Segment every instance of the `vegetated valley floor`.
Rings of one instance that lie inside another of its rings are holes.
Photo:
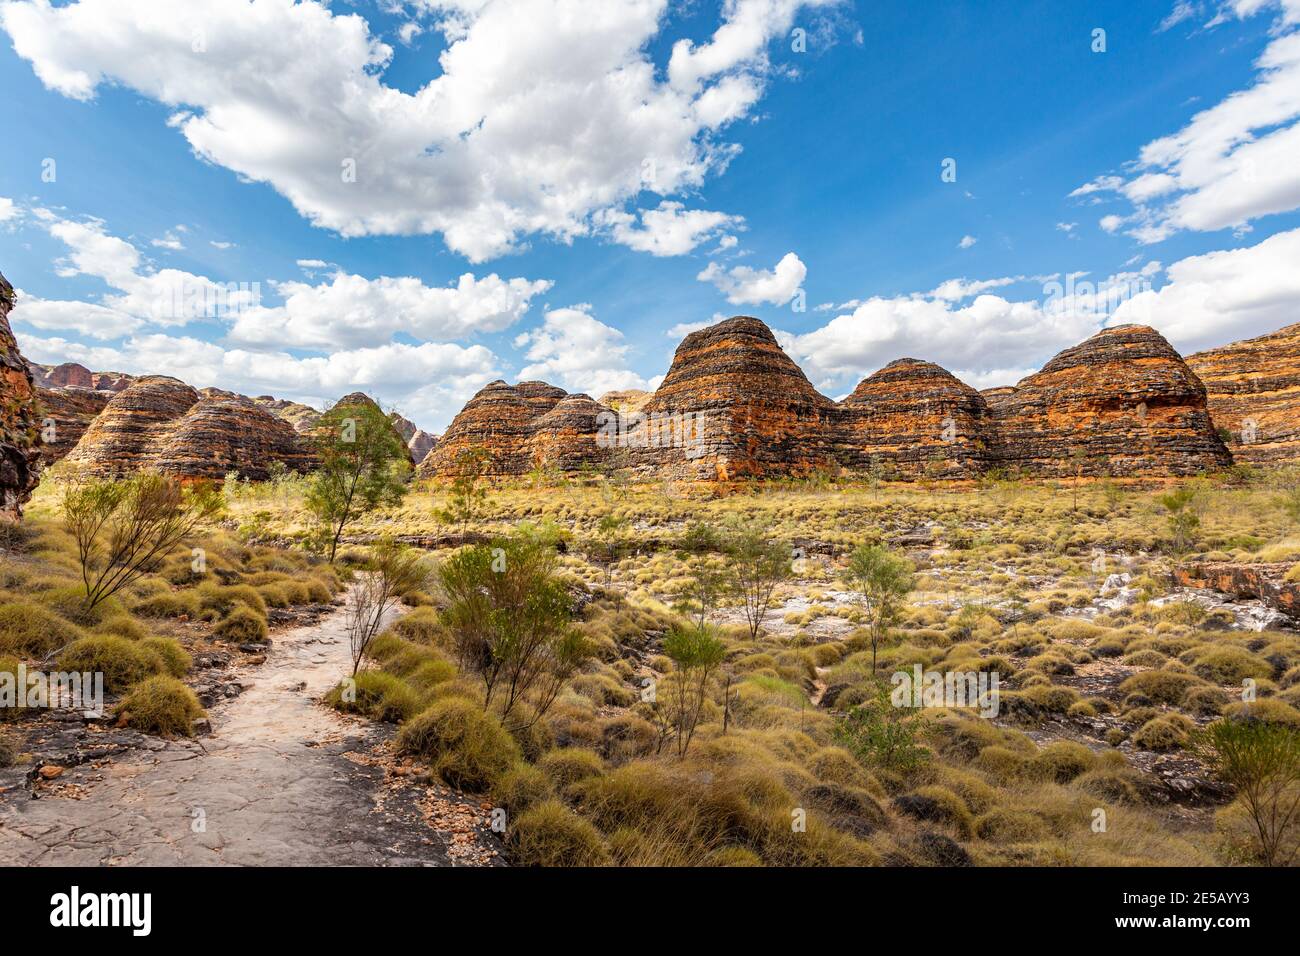
[[[9,861],[37,863],[423,864],[565,863],[1213,865],[1243,860],[1243,825],[1225,790],[1184,747],[1189,730],[1241,707],[1242,681],[1253,681],[1268,719],[1300,723],[1300,638],[1290,620],[1261,603],[1173,587],[1169,568],[1181,560],[1300,562],[1300,531],[1278,502],[1278,482],[1266,474],[1248,482],[1197,480],[1200,529],[1193,555],[1169,555],[1167,518],[1152,487],[994,483],[963,487],[767,484],[712,490],[668,484],[568,483],[542,490],[522,482],[491,488],[483,513],[459,530],[434,518],[447,489],[420,488],[399,507],[369,516],[350,532],[354,551],[381,534],[427,541],[465,530],[475,537],[509,533],[522,522],[552,525],[568,539],[562,568],[583,595],[578,621],[597,655],[565,688],[535,740],[520,741],[517,766],[463,795],[391,746],[391,726],[333,713],[318,700],[348,669],[347,641],[339,608],[289,602],[267,651],[214,640],[197,618],[151,615],[167,582],[133,596],[123,612],[188,646],[196,664],[184,679],[210,697],[211,734],[171,741],[65,714],[14,723],[20,759],[0,777],[0,850]],[[734,604],[717,609],[736,695],[724,734],[717,688],[687,759],[657,752],[639,690],[671,669],[661,643],[701,563],[721,558],[677,547],[692,522],[724,523],[733,515],[762,520],[791,550],[795,575],[777,587],[757,639],[751,639]],[[887,543],[915,563],[917,587],[879,661],[882,673],[911,668],[999,671],[1005,698],[993,721],[946,709],[924,714],[928,761],[905,773],[860,765],[836,744],[835,725],[863,697],[870,666],[858,605],[838,576],[846,554],[864,540]],[[225,580],[279,588],[303,560],[295,542],[308,530],[297,482],[229,488],[229,518],[211,547],[232,565]],[[66,577],[52,495],[41,494],[30,509],[37,539],[0,556],[0,588],[55,608]],[[608,586],[588,544],[606,514],[626,519],[622,552]],[[512,822],[533,810],[535,833],[501,842],[489,827],[490,810],[505,804]],[[809,834],[787,836],[792,808],[810,811]],[[708,814],[731,799],[736,807],[726,829],[712,825]],[[542,833],[540,806],[564,812]],[[450,658],[435,636],[424,660]],[[1093,827],[1097,808],[1107,811],[1104,831]],[[407,677],[388,660],[372,665]],[[464,691],[460,678],[436,685]]]

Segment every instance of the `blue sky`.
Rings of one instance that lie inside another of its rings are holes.
[[[924,3],[815,0],[425,0],[292,5],[289,0],[148,2],[144,0],[0,1],[0,268],[24,296],[12,319],[24,352],[39,362],[79,361],[95,369],[172,374],[191,382],[323,403],[361,387],[431,430],[441,430],[469,396],[491,378],[541,377],[574,391],[655,386],[683,332],[735,313],[764,318],[819,388],[836,398],[880,366],[903,354],[938,361],[978,387],[1011,383],[1106,323],[1149,321],[1186,351],[1269,331],[1300,317],[1300,0]],[[226,282],[258,291],[194,309],[175,303]]]

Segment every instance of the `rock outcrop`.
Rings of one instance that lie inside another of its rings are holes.
[[[143,458],[144,466],[163,473],[189,478],[220,479],[233,472],[246,479],[257,481],[269,478],[275,466],[305,474],[316,466],[316,461],[308,446],[286,421],[272,414],[245,397],[210,395],[200,399],[179,418],[163,429],[147,448]]]
[[[478,466],[487,475],[516,475],[525,473],[535,466],[534,449],[528,446],[534,435],[534,424],[568,396],[564,390],[543,382],[528,381],[512,386],[498,379],[480,389],[453,420],[421,465],[419,475],[423,477],[454,475],[464,468],[472,456],[483,456]],[[591,448],[595,450],[594,435]]]
[[[8,322],[8,316],[15,303],[15,294],[11,284],[0,274],[0,520],[11,520],[20,517],[22,507],[39,481],[41,422],[31,373],[20,353]]]
[[[1233,462],[1208,413],[1205,387],[1169,343],[1155,330],[1145,326],[1125,325],[1106,329],[1055,356],[1041,371],[1022,380],[1013,390],[984,396],[992,413],[993,427],[988,433],[991,462],[1034,477],[1111,476],[1120,477],[1185,476],[1225,467]]]
[[[842,455],[845,465],[862,472],[874,468],[885,477],[912,478],[920,476],[948,479],[972,478],[984,471],[988,463],[990,412],[984,396],[936,364],[907,358],[897,360],[862,381],[842,403],[845,440]]]
[[[438,437],[424,431],[407,419],[396,412],[391,412],[388,417],[405,442],[413,462],[419,465],[437,443]]]
[[[134,376],[118,372],[93,372],[78,363],[65,363],[55,366],[44,365],[28,362],[35,384],[39,387],[48,389],[67,388],[79,388],[110,392],[122,391],[134,381]]]
[[[1173,571],[1174,583],[1184,587],[1215,590],[1239,599],[1256,599],[1300,623],[1300,582],[1290,582],[1284,579],[1293,565],[1288,563],[1261,563],[1249,564],[1225,562],[1205,562],[1176,566]]]
[[[42,458],[49,464],[59,461],[68,455],[81,439],[85,432],[107,405],[114,392],[84,387],[67,386],[54,388],[38,387],[36,392],[43,411],[42,432],[45,439],[41,448]]]
[[[204,395],[173,377],[147,376],[136,379],[126,390],[115,394],[86,430],[66,459],[69,466],[86,475],[119,477],[145,468],[187,479],[221,479],[231,472],[255,480],[266,479],[274,462],[292,470],[308,470],[312,463],[311,455],[290,425],[248,399],[214,389]]]
[[[614,411],[584,394],[569,394],[547,412],[533,421],[530,436],[524,444],[524,455],[533,467],[571,472],[607,461],[612,450],[604,439],[615,419]]]
[[[264,395],[252,399],[256,404],[288,422],[299,435],[310,435],[321,415],[318,410],[304,404]]]
[[[688,480],[723,480],[805,474],[836,466],[836,449],[841,413],[836,404],[816,391],[798,366],[786,355],[767,326],[756,318],[739,316],[689,334],[678,347],[670,369],[654,395],[619,433],[619,445],[627,448],[634,467]]]
[[[1237,460],[1258,464],[1300,461],[1300,322],[1270,334],[1192,355],[1186,361],[1206,387],[1210,415],[1220,431],[1229,433],[1228,446]]]

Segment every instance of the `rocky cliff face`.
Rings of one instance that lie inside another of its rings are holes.
[[[316,466],[315,458],[291,426],[245,397],[210,395],[202,398],[161,432],[144,453],[144,465],[164,473],[190,478],[221,479],[232,471],[249,480],[264,480],[272,475],[272,466],[278,464],[287,470],[306,473]]]
[[[264,395],[252,399],[254,403],[288,422],[299,435],[309,435],[322,414],[316,409],[300,403]]]
[[[221,479],[231,470],[256,481],[267,478],[275,461],[292,470],[308,470],[313,460],[290,425],[246,398],[212,389],[205,396],[177,379],[163,376],[146,376],[135,380],[128,388],[114,395],[90,425],[65,460],[80,473],[98,476],[122,476],[144,468],[180,477]]]
[[[841,456],[847,466],[862,471],[877,467],[885,476],[907,478],[922,476],[950,479],[973,478],[987,467],[991,413],[983,396],[934,363],[907,358],[895,361],[862,381],[842,403],[845,441]]]
[[[93,372],[78,363],[66,363],[56,366],[42,365],[37,363],[27,362],[35,383],[38,387],[49,389],[66,388],[79,388],[110,392],[122,391],[132,383],[135,377],[120,372]]]
[[[615,418],[612,410],[582,393],[567,395],[546,413],[533,421],[529,438],[525,442],[523,451],[526,459],[535,467],[558,469],[567,472],[576,471],[587,465],[598,465],[610,458],[611,450],[604,438],[606,430]]]
[[[497,379],[480,389],[453,420],[421,465],[419,473],[422,477],[454,475],[464,467],[467,453],[483,452],[487,456],[481,467],[486,475],[515,475],[525,473],[535,466],[533,455],[536,449],[528,446],[534,435],[534,424],[568,396],[564,390],[543,382],[523,382],[513,386]],[[596,447],[593,435],[592,450]]]
[[[31,374],[18,350],[17,344],[8,322],[8,316],[15,303],[15,294],[11,284],[0,274],[0,521],[21,517],[21,509],[39,480],[40,462],[39,446],[41,422]]]
[[[43,443],[41,449],[42,458],[49,464],[59,461],[69,454],[95,419],[107,405],[113,392],[81,387],[59,387],[55,388],[37,387],[36,392],[43,410]]]
[[[805,473],[834,466],[841,413],[833,401],[819,394],[796,364],[782,350],[768,327],[756,318],[740,316],[689,334],[677,348],[670,370],[650,401],[640,411],[644,419],[619,436],[634,465],[684,479],[717,480]]]
[[[437,436],[424,431],[407,419],[396,412],[391,412],[388,417],[405,442],[413,462],[418,465],[427,455],[438,441]]]
[[[990,438],[991,462],[1034,476],[1186,476],[1227,466],[1233,461],[1210,420],[1204,386],[1168,342],[1153,328],[1131,325],[1105,329],[1086,341],[1058,354],[1039,372],[1021,381],[1016,389],[985,397],[994,418]]]
[[[1235,459],[1261,464],[1300,461],[1300,327],[1299,323],[1267,335],[1192,355],[1186,362],[1206,386],[1210,414],[1217,428],[1229,432],[1228,443]]]

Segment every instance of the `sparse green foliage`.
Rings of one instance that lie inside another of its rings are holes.
[[[149,572],[157,569],[168,555],[179,546],[204,522],[214,519],[221,510],[222,499],[209,482],[182,486],[179,481],[151,473],[140,473],[126,480],[81,480],[68,483],[63,493],[62,508],[64,527],[74,540],[84,593],[84,606],[90,611]]]
[[[1283,725],[1250,718],[1220,719],[1192,735],[1192,746],[1222,780],[1233,787],[1253,826],[1260,862],[1268,866],[1285,866],[1293,863],[1300,848],[1295,832],[1300,819],[1300,731]]]
[[[673,661],[675,668],[674,679],[666,683],[666,701],[661,699],[657,703],[668,706],[678,757],[684,757],[695,734],[707,695],[710,680],[725,657],[726,649],[722,641],[708,628],[673,628],[664,638],[664,653]]]
[[[1160,495],[1157,500],[1167,513],[1167,521],[1171,536],[1171,547],[1176,554],[1186,553],[1195,545],[1197,532],[1200,526],[1200,517],[1196,510],[1198,490],[1190,485],[1184,485],[1170,492]]]
[[[450,487],[447,504],[435,513],[439,520],[456,527],[461,531],[483,511],[488,501],[488,490],[484,477],[491,460],[491,453],[482,447],[471,447],[461,451],[455,458],[453,480]]]
[[[571,599],[556,573],[556,554],[552,548],[530,536],[519,535],[490,545],[465,548],[444,561],[437,576],[447,604],[441,619],[453,637],[461,667],[483,680],[485,708],[492,705],[496,694],[503,719],[511,719],[518,705],[526,699],[531,706],[514,723],[529,728],[548,710],[566,680],[591,653],[586,641],[571,625]]]
[[[313,441],[321,466],[311,478],[305,500],[306,507],[328,531],[328,558],[333,563],[340,540],[347,525],[366,513],[381,507],[399,503],[406,492],[410,468],[404,443],[388,418],[378,407],[369,402],[337,406],[322,416],[313,432]]]
[[[390,539],[384,539],[373,546],[368,568],[360,572],[348,611],[347,623],[352,661],[352,673],[355,677],[373,641],[382,629],[388,617],[401,601],[403,595],[426,588],[431,576],[423,552],[396,544]]]
[[[887,639],[889,631],[914,584],[911,564],[904,558],[893,553],[886,546],[862,544],[851,554],[842,578],[846,585],[857,593],[867,622],[872,652],[872,674],[876,672],[879,648]]]
[[[921,717],[893,704],[888,686],[883,682],[873,682],[872,698],[852,708],[836,726],[833,736],[836,743],[851,752],[864,765],[902,773],[911,772],[929,759],[929,751],[920,742],[926,726]]]
[[[770,526],[757,518],[730,520],[725,530],[726,552],[731,565],[731,587],[739,599],[749,628],[751,639],[757,638],[771,597],[777,585],[791,576],[791,553],[788,546],[772,539]]]

